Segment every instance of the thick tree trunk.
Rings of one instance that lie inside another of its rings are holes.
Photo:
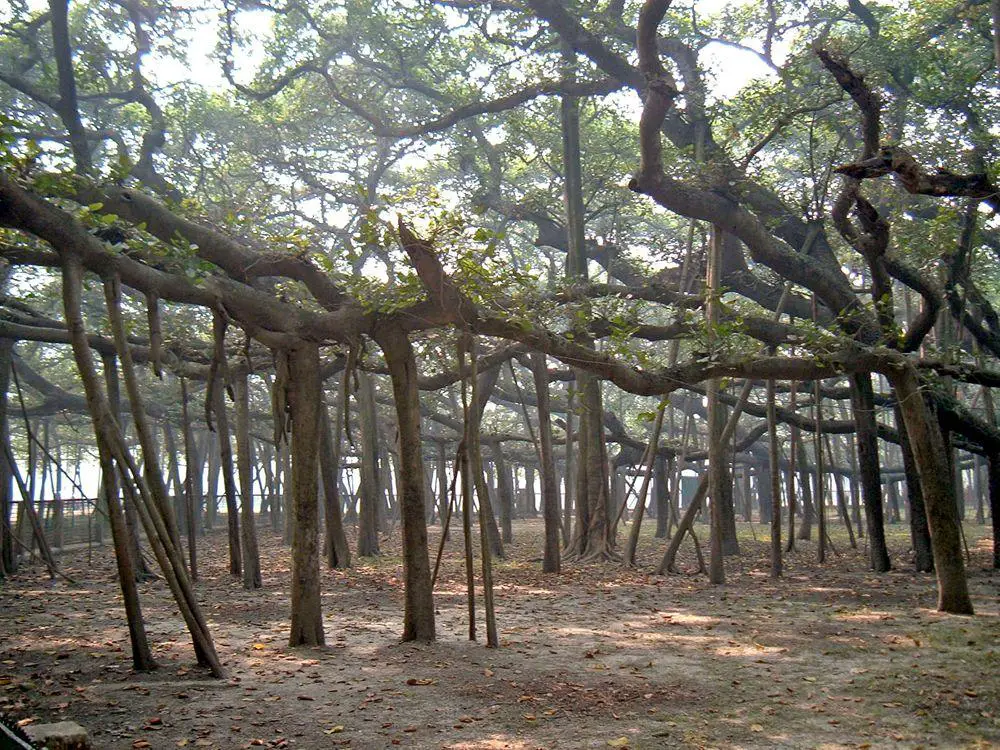
[[[321,613],[318,512],[318,478],[319,422],[322,405],[318,346],[310,342],[300,342],[289,354],[288,402],[292,425],[291,450],[291,478],[293,511],[292,540],[291,629],[289,646],[324,645],[325,639]]]
[[[248,376],[245,370],[240,370],[234,378],[237,460],[240,490],[240,515],[241,519],[240,532],[243,587],[248,590],[254,590],[262,587],[259,552],[253,503],[253,491],[252,470],[253,458],[251,453]]]
[[[923,493],[938,583],[938,610],[958,614],[973,614],[973,609],[968,589],[962,553],[961,531],[954,496],[954,485],[947,467],[944,443],[936,421],[931,416],[923,398],[916,373],[911,364],[904,364],[890,374],[908,434]]]
[[[870,374],[866,373],[850,375],[851,395],[856,431],[855,435],[861,486],[869,539],[870,566],[877,572],[887,572],[891,567],[884,532],[879,461],[878,455],[874,397]]]
[[[603,434],[603,409],[599,380],[591,374],[581,371],[576,374],[582,411],[578,437],[578,476],[576,484],[577,522],[573,542],[566,553],[584,560],[614,559],[611,520],[609,516],[610,484]]]
[[[435,639],[435,621],[425,518],[424,476],[420,428],[420,410],[416,360],[407,333],[395,328],[386,328],[376,338],[383,351],[392,381],[399,436],[399,500],[402,529],[405,597],[403,641],[431,641]]]

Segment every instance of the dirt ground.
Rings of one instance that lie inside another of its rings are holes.
[[[75,720],[88,728],[97,748],[251,747],[460,748],[895,747],[1000,747],[1000,573],[987,569],[989,544],[981,527],[967,527],[972,554],[970,577],[977,616],[959,617],[936,614],[934,577],[909,572],[905,528],[891,528],[895,572],[879,576],[867,572],[864,558],[835,533],[838,555],[820,569],[810,542],[789,557],[786,579],[774,583],[767,577],[767,527],[741,526],[742,558],[727,561],[727,585],[713,588],[700,575],[651,575],[665,543],[645,536],[640,549],[645,569],[626,571],[619,565],[569,566],[555,578],[540,573],[541,524],[533,521],[515,524],[515,542],[496,570],[500,649],[469,641],[460,535],[452,534],[436,590],[438,641],[430,645],[401,644],[402,588],[397,533],[384,540],[382,558],[361,560],[351,571],[322,573],[326,648],[288,649],[288,554],[277,539],[261,532],[265,589],[250,594],[228,576],[223,534],[216,534],[202,543],[200,594],[229,678],[215,681],[195,666],[189,639],[162,580],[142,584],[144,614],[160,669],[141,675],[130,671],[127,638],[112,565],[105,551],[66,553],[62,566],[81,584],[50,583],[37,566],[0,585],[0,711],[18,720]]]

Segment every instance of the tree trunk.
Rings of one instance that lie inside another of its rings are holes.
[[[649,444],[647,448],[647,455],[643,475],[642,482],[638,496],[635,515],[632,522],[624,557],[625,564],[629,566],[635,566],[635,557],[649,488],[658,455],[659,438],[662,427],[665,408],[665,404],[661,404],[656,415]]]
[[[799,429],[793,425],[789,429],[790,435],[788,457],[788,466],[786,474],[786,491],[788,510],[788,537],[785,549],[789,553],[795,549],[795,524],[797,509],[797,493],[795,480],[797,457],[797,448],[799,440]],[[797,382],[792,382],[790,388],[789,407],[792,412],[797,411]]]
[[[845,495],[843,478],[835,474],[831,474],[831,478],[835,485],[837,506],[842,520],[848,533],[849,539],[849,544],[852,549],[857,549],[857,543],[850,516],[847,500]],[[836,464],[834,456],[833,445],[829,435],[825,433],[824,438],[827,454],[831,467]]]
[[[221,470],[221,450],[219,444],[217,432],[207,432],[205,436],[205,444],[206,460],[208,464],[207,483],[205,494],[205,515],[206,531],[214,531],[218,512],[218,498],[217,494],[219,477]]]
[[[232,449],[227,411],[225,401],[225,383],[222,377],[217,376],[212,395],[212,406],[219,449],[220,463],[220,472],[222,476],[226,501],[230,574],[237,578],[241,577],[243,567],[237,499],[237,491],[234,476]]]
[[[886,493],[888,497],[889,524],[897,524],[901,521],[898,485],[896,481],[887,482]]]
[[[127,340],[120,304],[120,280],[116,277],[105,280],[105,295],[110,321],[126,387],[134,424],[144,459],[144,474],[153,502],[157,507],[173,549],[180,550],[180,538],[177,523],[160,468],[158,447],[154,441],[153,426],[149,422],[139,388],[138,379]]]
[[[468,448],[468,454],[479,506],[480,519],[485,531],[490,550],[492,556],[501,559],[505,556],[502,537],[498,526],[485,475],[479,438],[481,419],[486,405],[498,379],[499,366],[488,371],[478,375],[473,391],[473,403],[471,407],[469,432],[472,436]]]
[[[874,395],[870,375],[866,373],[850,375],[850,390],[856,428],[856,441],[861,487],[869,538],[870,566],[877,572],[887,572],[891,567],[884,532],[880,476],[875,415]]]
[[[505,545],[513,542],[512,525],[512,511],[513,505],[512,490],[510,482],[509,469],[498,441],[490,445],[496,471],[497,487],[497,495],[500,508],[500,520],[502,539]]]
[[[171,506],[174,517],[177,521],[178,530],[182,535],[187,533],[187,519],[183,500],[184,496],[184,489],[179,467],[180,454],[173,430],[168,420],[163,420],[161,424],[163,435],[163,448],[167,455],[167,474],[172,491],[170,496],[172,500]]]
[[[973,609],[968,589],[962,553],[960,526],[954,496],[954,485],[947,467],[944,443],[936,421],[931,416],[923,398],[917,376],[912,365],[905,363],[895,370],[890,375],[898,397],[898,401],[907,430],[923,493],[938,583],[938,610],[958,614],[973,614]]]
[[[322,478],[325,508],[325,544],[328,568],[346,569],[350,567],[350,551],[343,525],[338,479],[340,464],[338,443],[340,438],[339,427],[335,432],[324,404],[320,411],[320,467]]]
[[[989,456],[987,460],[989,501],[993,536],[993,548],[992,563],[994,569],[1000,569],[1000,456],[994,453]]]
[[[379,543],[380,515],[381,511],[383,490],[378,466],[379,452],[373,378],[366,373],[358,372],[357,401],[358,405],[360,438],[359,451],[360,473],[360,499],[358,535],[358,555],[363,557],[380,555]]]
[[[543,559],[543,572],[557,574],[560,570],[560,533],[561,529],[558,484],[555,472],[552,438],[549,385],[545,355],[538,353],[532,353],[531,360],[537,403],[539,431],[539,471],[540,475],[545,536]],[[529,482],[534,481],[529,476]]]
[[[466,594],[468,618],[468,637],[470,641],[475,641],[477,637],[475,591],[475,576],[472,531],[474,483],[467,451],[467,441],[463,438],[459,443],[455,461],[455,470],[460,476],[461,483],[463,543],[463,547],[466,583]],[[467,420],[468,405],[466,399],[466,388],[463,380],[463,419]]]
[[[812,478],[817,476],[816,466],[810,471],[805,445],[800,434],[797,444],[797,458],[799,481],[801,486],[802,508],[802,519],[797,536],[798,540],[810,540],[815,513],[814,507]]]
[[[444,527],[445,520],[449,503],[449,480],[446,444],[442,441],[437,444],[438,453],[437,457],[438,491],[438,497],[439,519],[443,530],[444,538],[448,539],[448,534]]]
[[[668,471],[667,459],[659,454],[656,458],[655,468],[654,485],[656,517],[656,526],[654,537],[658,539],[665,538],[669,532],[672,518],[672,510],[669,504],[669,496],[668,476],[672,471],[674,456],[670,458],[671,465]]]
[[[17,561],[14,538],[11,529],[11,516],[13,507],[12,472],[6,461],[0,461],[0,578],[16,571]],[[10,444],[8,413],[9,405],[8,395],[13,357],[14,339],[0,339],[0,442],[6,445]]]
[[[318,478],[319,422],[322,405],[318,345],[310,342],[300,342],[289,354],[288,402],[292,425],[291,448],[291,479],[293,512],[292,537],[291,629],[289,646],[324,645],[325,639],[321,614],[318,512]]]
[[[188,537],[189,559],[189,571],[192,582],[198,579],[197,554],[197,545],[196,541],[199,527],[199,517],[197,505],[198,491],[200,487],[200,480],[196,483],[195,478],[200,479],[201,463],[194,438],[190,420],[187,382],[185,378],[180,379],[182,402],[182,424],[185,458],[185,477],[184,484],[186,525]]]
[[[241,544],[242,576],[244,590],[254,590],[262,587],[262,582],[253,499],[252,462],[250,435],[249,396],[248,377],[246,371],[241,369],[234,378],[236,431],[237,461],[240,488]]]
[[[570,381],[567,385],[566,437],[563,482],[564,489],[563,496],[562,519],[562,541],[563,547],[568,549],[571,543],[573,530],[573,523],[576,512],[575,494],[576,478],[574,455],[574,444],[578,436],[574,430],[574,423],[575,381]],[[579,430],[578,424],[575,429]]]
[[[112,496],[122,504],[126,531],[126,541],[132,560],[131,568],[140,583],[152,577],[142,553],[140,541],[140,524],[135,506],[127,495],[120,499],[120,485],[121,475],[115,471],[105,476],[102,471],[103,498],[110,522],[110,510],[107,506],[111,501]],[[101,354],[108,403],[111,415],[120,428],[124,431],[121,413],[120,384],[118,373],[117,357],[112,353]]]
[[[723,464],[726,452],[722,437],[725,427],[724,407],[719,402],[720,378],[710,378],[706,387],[708,438],[710,517],[710,544],[709,581],[714,584],[725,583],[724,552],[725,492],[724,485],[726,479]],[[706,323],[709,333],[709,351],[714,356],[718,336],[721,253],[723,234],[719,227],[713,225],[708,256],[706,287],[708,298],[705,311]]]
[[[578,476],[576,484],[577,526],[573,536],[573,541],[566,553],[583,560],[613,559],[611,534],[612,530],[608,509],[611,496],[607,463],[604,448],[603,423],[603,409],[599,380],[589,372],[579,371],[576,377],[582,410],[580,417],[578,436]]]
[[[782,577],[783,571],[781,532],[781,490],[780,455],[777,428],[775,397],[775,381],[768,378],[766,388],[768,433],[769,437],[768,445],[769,449],[766,474],[762,466],[758,484],[761,496],[761,508],[763,512],[765,495],[770,501],[769,514],[771,523],[770,534],[770,577],[775,578]]]
[[[82,380],[99,450],[103,451],[103,474],[113,473],[111,457],[123,472],[127,470],[132,481],[124,485],[128,493],[134,489],[143,494],[142,498],[133,497],[154,552],[191,635],[198,661],[210,668],[214,676],[223,677],[224,673],[214,649],[211,637],[189,584],[182,562],[173,550],[165,524],[156,514],[157,509],[150,500],[147,507],[148,490],[142,476],[128,452],[118,423],[114,418],[95,371],[81,311],[83,266],[77,258],[67,255],[63,257],[63,308],[78,371]],[[129,613],[130,629],[141,627],[141,613]],[[126,586],[127,571],[119,574],[121,586]],[[117,337],[123,334],[122,326],[113,324]],[[109,509],[117,497],[110,499]]]
[[[398,444],[400,465],[398,494],[402,529],[405,597],[404,620],[402,639],[406,641],[431,641],[435,639],[435,618],[427,543],[427,531],[425,519],[424,472],[421,441],[419,392],[417,379],[418,373],[413,350],[406,333],[396,328],[386,328],[376,338],[383,351],[392,381],[398,428]]]
[[[983,458],[978,454],[973,454],[973,460],[972,481],[973,495],[976,499],[975,521],[977,525],[985,525],[985,499],[986,493],[983,484]]]

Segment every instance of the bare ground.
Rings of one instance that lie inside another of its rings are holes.
[[[555,577],[540,574],[541,524],[534,521],[515,524],[516,542],[496,571],[500,649],[469,641],[460,535],[452,534],[437,587],[438,642],[401,645],[402,583],[396,535],[383,541],[384,557],[360,561],[350,572],[323,571],[327,648],[287,649],[288,555],[278,540],[261,532],[265,590],[247,593],[227,573],[224,535],[211,536],[201,547],[202,579],[197,585],[229,678],[214,681],[196,667],[185,630],[162,581],[142,584],[144,615],[161,669],[149,674],[132,673],[113,567],[105,551],[66,553],[62,565],[81,584],[49,583],[38,567],[0,585],[0,710],[17,719],[44,722],[71,718],[89,728],[97,748],[251,747],[459,748],[880,747],[1000,747],[1000,573],[986,569],[990,542],[979,527],[968,527],[976,617],[956,617],[936,613],[934,577],[909,572],[905,528],[893,528],[894,562],[901,569],[879,577],[865,570],[865,557],[834,535],[839,554],[820,569],[808,541],[789,558],[786,579],[772,583],[766,572],[766,528],[741,527],[743,557],[727,562],[728,585],[713,588],[696,575],[649,575],[664,546],[662,540],[643,539],[645,570],[627,571],[616,565],[571,566]]]

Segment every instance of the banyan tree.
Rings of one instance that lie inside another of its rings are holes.
[[[257,533],[284,533],[293,550],[290,645],[323,643],[319,564],[351,565],[345,525],[358,523],[358,555],[373,555],[393,516],[403,537],[406,640],[436,637],[427,523],[479,524],[481,549],[465,535],[470,607],[477,575],[486,583],[488,641],[495,644],[490,561],[503,555],[512,513],[543,511],[546,572],[579,560],[634,564],[643,515],[655,511],[665,574],[699,512],[710,521],[708,575],[721,584],[727,555],[737,553],[736,513],[771,523],[772,575],[780,576],[784,547],[818,526],[818,555],[826,554],[828,512],[866,540],[872,570],[889,571],[884,495],[903,477],[916,568],[936,571],[940,610],[971,614],[962,543],[962,476],[972,477],[997,530],[1000,440],[991,388],[1000,387],[995,162],[996,65],[989,3],[912,3],[914,13],[870,3],[768,3],[716,14],[662,0],[584,4],[546,0],[494,3],[226,3],[223,8],[183,11],[161,2],[50,0],[47,6],[16,3],[4,13],[0,49],[0,249],[6,281],[0,319],[0,382],[4,424],[2,571],[12,571],[25,541],[11,522],[15,491],[30,527],[35,509],[18,467],[56,450],[37,426],[56,413],[86,416],[101,480],[98,505],[112,537],[136,668],[153,668],[135,581],[150,571],[166,579],[201,664],[223,671],[197,597],[197,532],[218,510],[204,499],[221,476],[232,572],[250,590],[263,584]],[[200,24],[218,39],[213,51],[192,43]],[[681,509],[678,500],[690,466],[700,473]],[[725,79],[750,58],[760,75]],[[864,516],[851,518],[847,487],[854,486]]]

